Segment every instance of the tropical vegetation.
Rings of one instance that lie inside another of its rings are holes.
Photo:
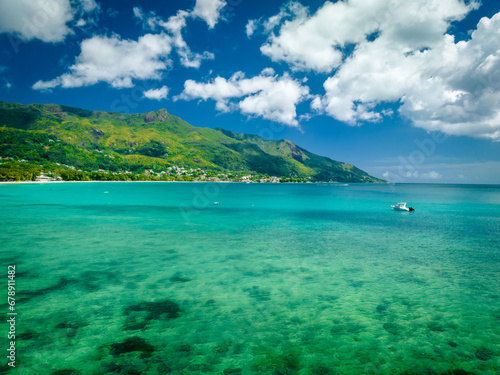
[[[267,181],[275,177],[273,181],[290,182],[321,181],[348,182],[384,182],[349,164],[339,162],[326,157],[316,155],[287,140],[270,141],[256,135],[240,134],[225,130],[194,127],[163,109],[145,114],[126,114],[115,112],[92,111],[58,105],[46,105],[38,104],[24,105],[0,101],[0,180],[34,180],[42,173],[68,180],[164,180],[203,181],[230,180]]]

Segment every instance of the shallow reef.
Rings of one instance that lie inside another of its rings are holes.
[[[32,200],[58,200],[67,190],[67,204],[29,209],[13,205],[9,215],[0,209],[0,221],[6,223],[8,231],[0,234],[11,254],[0,253],[0,260],[16,263],[16,310],[20,316],[16,331],[17,369],[11,369],[0,362],[0,375],[159,375],[500,375],[500,281],[498,265],[499,240],[495,233],[500,213],[489,203],[476,212],[477,202],[464,206],[433,204],[428,211],[422,206],[417,215],[399,215],[387,210],[388,190],[377,203],[366,194],[367,187],[261,185],[258,195],[244,184],[227,185],[216,200],[224,201],[225,211],[208,207],[186,222],[178,210],[179,201],[191,205],[193,196],[184,184],[133,184],[52,184],[44,195],[42,186],[26,186],[26,197]],[[361,197],[348,204],[345,193]],[[444,196],[443,186],[429,199]],[[500,191],[487,202],[500,202]],[[275,194],[276,189],[284,189],[282,196]],[[413,192],[421,188],[406,186]],[[147,200],[138,206],[135,200]],[[302,189],[315,190],[310,195]]]
[[[61,277],[59,281],[55,284],[51,286],[44,288],[32,291],[23,291],[21,295],[24,297],[19,298],[17,302],[22,303],[27,302],[34,298],[47,295],[47,294],[64,289],[70,285],[79,282],[76,280],[65,277]]]
[[[387,322],[383,324],[383,328],[389,333],[393,335],[399,335],[401,330],[401,326],[399,324],[392,322]]]
[[[141,330],[145,330],[149,322],[155,320],[169,320],[178,318],[183,311],[178,304],[170,300],[161,300],[154,302],[142,302],[128,306],[124,311],[124,315],[127,317],[122,330],[126,331]]]
[[[181,273],[176,273],[169,279],[171,282],[178,283],[183,283],[191,281],[191,279],[183,276]]]
[[[149,321],[152,320],[169,319],[173,319],[178,318],[183,310],[180,308],[178,304],[170,300],[160,300],[162,301],[150,302],[142,302],[137,304],[131,305],[124,310],[124,315],[128,315],[133,312],[146,312],[145,320]]]
[[[117,285],[122,283],[123,279],[122,275],[118,272],[108,271],[86,271],[80,274],[80,283],[82,287],[89,291],[96,291],[104,287],[108,287],[110,285]]]
[[[423,369],[415,371],[405,371],[399,374],[400,375],[470,375],[477,374],[474,372],[469,372],[465,370],[461,369],[456,369],[450,370],[443,372],[439,372],[429,368],[425,368],[427,369]]]
[[[481,347],[474,353],[476,358],[477,358],[482,361],[487,361],[491,359],[497,355],[496,353],[489,349],[484,347]]]
[[[52,375],[80,375],[81,373],[81,371],[73,369],[61,369],[63,370],[58,370],[53,372]]]
[[[267,289],[261,288],[258,286],[254,286],[250,288],[243,288],[243,291],[247,293],[252,298],[259,302],[268,301],[271,299],[271,291]]]
[[[241,374],[243,370],[240,368],[228,368],[224,370],[223,369],[223,374],[226,375],[236,375]]]
[[[133,352],[141,352],[140,358],[146,358],[150,357],[155,350],[154,346],[149,344],[142,338],[136,336],[125,339],[123,342],[111,344],[110,349],[110,354],[116,357],[122,354]]]

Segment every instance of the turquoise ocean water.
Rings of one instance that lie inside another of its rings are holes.
[[[500,186],[430,185],[135,183],[73,183],[0,186],[0,258],[4,274],[1,285],[7,299],[7,265],[16,265],[16,368],[8,371],[4,354],[0,373],[17,374],[301,374],[500,374]],[[7,305],[2,303],[2,340],[2,349],[7,349]],[[416,212],[391,212],[390,205],[405,200]]]

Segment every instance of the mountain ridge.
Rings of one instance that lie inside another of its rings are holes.
[[[276,176],[286,180],[333,181],[338,182],[386,182],[364,172],[351,164],[343,163],[308,151],[288,140],[266,140],[257,135],[238,133],[218,128],[195,127],[164,109],[146,113],[128,114],[113,112],[94,111],[54,104],[23,104],[0,102],[0,154],[1,158],[24,159],[26,163],[37,163],[47,170],[69,167],[88,173],[93,172],[142,174],[149,170],[155,175],[174,167],[198,170],[212,174],[230,174],[234,176],[249,174],[261,177]]]

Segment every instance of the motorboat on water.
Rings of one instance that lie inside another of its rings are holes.
[[[410,207],[406,207],[407,202],[401,202],[394,205],[391,205],[392,209],[396,211],[415,211],[414,208]]]

